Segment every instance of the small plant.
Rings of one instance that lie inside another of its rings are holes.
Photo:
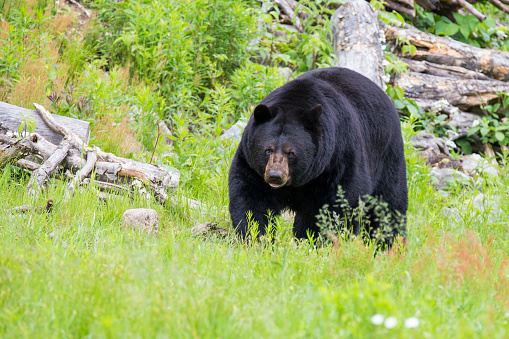
[[[78,119],[93,119],[92,115],[91,98],[89,97],[80,96],[79,98],[75,98],[73,85],[69,84],[66,88],[66,90],[61,92],[60,94],[56,91],[54,91],[49,95],[47,97],[50,101],[53,108],[56,114],[61,115],[72,117]]]
[[[378,247],[383,249],[391,245],[395,234],[400,234],[405,228],[406,222],[406,218],[397,211],[390,211],[387,203],[380,200],[379,198],[366,195],[359,199],[359,206],[353,210],[350,206],[340,185],[336,197],[336,202],[332,207],[332,212],[329,205],[324,205],[317,217],[317,224],[320,229],[320,233],[322,237],[327,238],[331,235],[340,235],[343,237],[348,237],[352,234],[358,234],[368,242],[373,242]],[[379,226],[373,229],[371,223]],[[342,216],[337,212],[341,210]]]
[[[405,97],[404,92],[402,88],[398,86],[387,86],[386,92],[391,99],[393,99],[394,104],[396,108],[404,113],[409,116],[415,116],[420,117],[422,110],[417,104],[414,100]]]
[[[33,133],[35,130],[35,119],[34,119],[29,115],[31,114],[25,114],[21,112],[19,112],[23,117],[24,118],[20,119],[20,124],[17,129],[18,134],[20,138],[26,137],[29,134]]]
[[[508,112],[506,108],[509,106],[509,95],[501,92],[501,102],[499,102],[487,105],[482,105],[481,107],[485,112],[487,114],[475,122],[473,127],[468,131],[468,136],[471,136],[478,133],[483,143],[497,144],[501,146],[507,146],[509,143],[509,129]]]

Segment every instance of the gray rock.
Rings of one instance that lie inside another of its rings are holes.
[[[239,120],[233,125],[228,129],[224,131],[222,135],[220,136],[220,140],[231,139],[240,141],[242,134],[243,131],[247,124],[247,121],[243,120]]]
[[[449,151],[445,140],[437,137],[430,133],[422,131],[416,134],[412,139],[413,146],[416,148],[421,150],[421,153],[424,157],[429,158],[435,154],[443,153],[449,156]]]
[[[479,116],[477,115],[472,113],[462,112],[458,110],[453,112],[450,115],[450,119],[449,124],[456,127],[457,131],[459,134],[468,132],[468,130],[472,127],[473,121],[479,118]]]
[[[433,168],[430,173],[436,179],[432,183],[437,190],[442,189],[450,182],[454,182],[458,180],[463,180],[467,181],[471,179],[470,177],[463,173],[457,170],[449,168]]]
[[[293,71],[291,68],[287,67],[281,67],[279,68],[278,69],[279,73],[283,76],[286,81],[288,81],[292,80],[293,76],[292,77]]]
[[[467,211],[460,211],[460,209],[455,207],[443,207],[441,211],[443,215],[448,217],[454,220],[458,223],[462,223],[465,221],[465,217],[469,219],[472,218],[478,222],[483,220],[486,216],[485,214],[487,213],[487,218],[489,222],[495,222],[498,218],[504,214],[503,210],[499,206],[500,198],[494,197],[487,197],[485,194],[479,193],[470,202],[466,202],[467,208]],[[465,213],[470,213],[470,216],[464,216]],[[472,209],[468,207],[471,203]]]
[[[483,173],[492,176],[498,176],[498,168],[492,164],[487,160],[483,158],[478,154],[473,154],[462,157],[462,165],[464,170],[472,174],[479,174]]]
[[[122,219],[122,223],[125,228],[131,228],[138,231],[143,232],[150,234],[157,235],[159,226],[159,219],[158,215],[156,211],[152,209],[140,208],[135,209],[130,209],[126,211],[123,215]]]

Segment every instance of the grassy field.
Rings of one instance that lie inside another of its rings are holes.
[[[458,187],[445,198],[428,184],[427,170],[419,165],[415,155],[410,155],[410,199],[408,244],[374,256],[374,249],[358,240],[344,241],[336,250],[330,246],[313,247],[307,242],[298,243],[291,236],[290,224],[278,219],[276,241],[245,245],[232,236],[225,238],[194,238],[189,229],[197,222],[216,221],[231,230],[225,204],[226,183],[224,179],[219,191],[202,188],[208,210],[190,210],[186,205],[162,207],[150,199],[122,197],[101,204],[93,191],[83,191],[66,201],[63,194],[65,186],[57,182],[49,195],[56,201],[52,214],[12,214],[3,209],[0,215],[0,336],[9,338],[30,337],[216,337],[227,338],[250,337],[455,337],[506,337],[509,332],[509,275],[507,221],[509,210],[507,170],[497,179],[484,180],[483,187]],[[161,229],[157,238],[122,229],[120,220],[124,210],[134,207],[150,207],[157,210],[161,219]],[[4,170],[0,178],[1,205],[5,207],[21,205],[31,200],[25,193],[26,175]],[[480,212],[471,202],[481,188],[490,201],[497,201],[498,217],[490,217],[490,208]],[[397,318],[396,327],[372,324],[371,317],[376,314]],[[457,207],[460,214],[456,219],[442,212],[442,207]],[[405,328],[405,320],[412,317],[419,319],[418,328]],[[46,197],[39,197],[35,204],[43,205]],[[186,195],[184,188],[175,195]]]
[[[396,245],[391,251],[374,253],[376,248],[357,239],[341,239],[339,246],[296,241],[291,234],[291,223],[277,218],[275,240],[246,244],[234,237],[228,212],[227,175],[234,148],[218,136],[238,118],[248,116],[249,106],[283,82],[275,67],[254,64],[236,54],[235,48],[209,43],[227,32],[233,41],[242,40],[254,23],[245,18],[250,12],[236,2],[224,16],[246,22],[246,31],[221,26],[216,32],[204,23],[224,20],[207,0],[196,1],[195,6],[209,4],[212,11],[193,11],[192,1],[161,0],[120,2],[92,1],[97,20],[79,27],[84,32],[72,39],[66,32],[67,25],[79,25],[77,11],[41,1],[31,1],[26,11],[4,1],[0,51],[5,57],[0,65],[1,100],[31,108],[31,102],[43,103],[55,113],[92,121],[92,142],[118,155],[143,160],[149,159],[157,136],[157,116],[173,128],[173,145],[157,144],[155,162],[177,168],[183,177],[174,198],[194,198],[206,204],[202,209],[192,209],[184,203],[162,205],[140,196],[122,197],[100,202],[95,191],[84,189],[66,200],[64,182],[53,180],[49,191],[34,199],[26,194],[29,173],[8,165],[0,175],[0,338],[278,338],[505,338],[509,337],[509,218],[509,169],[503,156],[498,177],[482,177],[471,183],[457,182],[438,192],[431,185],[429,171],[408,141],[416,126],[403,119],[409,187],[408,237],[406,247]],[[154,208],[160,216],[160,233],[155,237],[122,228],[121,217],[125,210],[139,207]],[[162,45],[182,43],[168,38],[177,33],[190,45],[180,46],[187,59],[178,61],[188,68],[172,69],[172,60],[159,60],[157,42],[142,48],[142,40],[163,39]],[[192,237],[191,228],[199,223],[214,221],[231,232],[227,237]],[[44,205],[48,197],[55,201],[52,213],[11,213],[9,208],[25,204]],[[313,53],[312,64],[326,62],[326,50],[310,50],[296,42],[293,49]],[[69,84],[74,84],[71,99],[52,106],[45,95],[55,91],[63,96],[70,93]],[[154,26],[152,9],[165,14],[167,26]],[[90,111],[78,110],[76,104],[82,98],[91,98]],[[137,9],[144,13],[125,31],[117,29],[134,17]],[[175,70],[184,76],[163,88]],[[309,43],[323,34],[315,30],[308,35]],[[183,31],[185,22],[201,23],[194,28]],[[24,91],[28,83],[42,91]],[[294,64],[296,70],[305,71],[306,64]],[[121,5],[125,17],[111,7]],[[132,51],[129,58],[121,58],[124,50]],[[485,197],[479,205],[479,193]]]

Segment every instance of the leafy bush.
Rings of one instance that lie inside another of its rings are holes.
[[[244,51],[254,32],[254,19],[253,10],[248,7],[246,1],[219,0],[221,1],[203,0],[193,1],[189,0],[125,1],[119,3],[102,0],[97,0],[93,4],[98,7],[98,27],[88,35],[87,43],[97,51],[106,61],[110,69],[114,65],[129,65],[132,77],[136,77],[157,85],[160,91],[167,101],[167,112],[177,110],[196,112],[199,99],[205,88],[211,88],[216,82],[224,83],[227,78],[249,55]]]

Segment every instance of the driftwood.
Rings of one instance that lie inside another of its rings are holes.
[[[17,131],[17,129],[23,116],[27,116],[35,120],[35,132],[42,136],[50,142],[54,144],[59,144],[62,140],[64,136],[58,132],[54,131],[43,119],[36,111],[8,104],[0,101],[0,123],[6,128],[11,131]],[[72,131],[86,144],[88,144],[90,137],[90,123],[88,122],[62,116],[55,115],[51,115],[57,124],[62,127]]]
[[[133,184],[137,182],[139,186],[144,185],[161,204],[167,201],[169,191],[173,191],[178,187],[179,173],[169,171],[161,166],[143,163],[129,159],[118,157],[113,154],[104,152],[96,147],[90,148],[74,133],[72,128],[65,128],[61,125],[41,106],[37,105],[37,111],[54,131],[64,135],[63,141],[58,144],[54,144],[38,133],[33,133],[19,140],[7,136],[4,128],[0,128],[0,168],[11,163],[29,170],[33,171],[27,189],[30,194],[37,194],[41,189],[45,189],[47,179],[54,174],[57,168],[63,168],[74,174],[67,190],[72,193],[79,184],[93,175],[95,179],[94,183],[98,188],[111,192],[126,191],[119,184]],[[43,161],[42,166],[24,158],[34,154],[40,156]]]
[[[383,89],[385,85],[381,77],[384,74],[382,62],[383,58],[383,53],[379,35],[379,28],[377,19],[378,15],[373,9],[368,2],[361,0],[350,0],[336,10],[332,19],[333,31],[333,41],[334,49],[338,62],[338,66],[348,68],[356,71],[366,76]]]
[[[416,60],[425,60],[433,63],[450,66],[461,67],[473,71],[482,73],[487,76],[497,80],[505,81],[509,81],[509,52],[504,52],[495,50],[479,48],[454,40],[448,37],[441,37],[426,33],[408,25],[404,28],[385,25],[384,29],[387,41],[394,46],[398,45],[397,40],[407,39],[409,43],[415,46],[418,49],[414,55],[402,54],[398,55]]]

